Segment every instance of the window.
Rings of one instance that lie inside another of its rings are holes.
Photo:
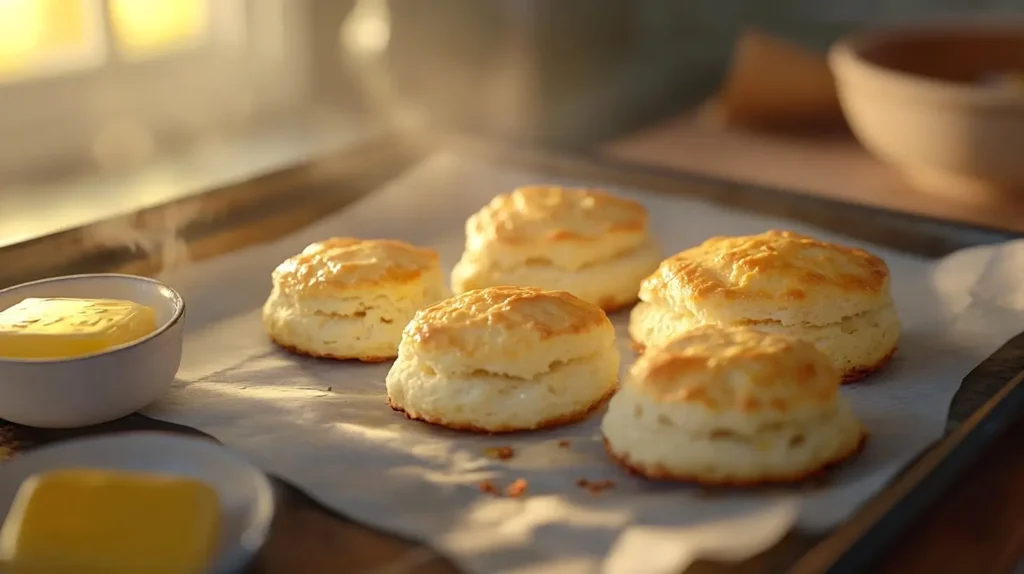
[[[227,129],[288,106],[302,97],[304,89],[300,0],[0,0],[0,176],[38,171],[63,162],[85,159],[116,168],[118,163],[143,159],[165,140]]]
[[[85,0],[0,0],[0,82],[9,83],[81,68],[89,68],[101,64],[105,56],[101,23]]]
[[[111,29],[118,52],[128,59],[144,58],[200,43],[207,34],[210,23],[209,7],[204,0],[149,0],[145,2],[134,0],[108,0]]]

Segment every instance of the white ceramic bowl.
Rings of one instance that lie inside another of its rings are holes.
[[[148,336],[128,344],[98,353],[69,359],[43,360],[0,359],[0,418],[22,425],[51,428],[79,427],[102,423],[128,415],[152,403],[167,391],[179,369],[182,351],[185,306],[181,296],[168,286],[149,278],[116,274],[91,274],[53,278],[18,285],[0,291],[0,311],[30,297],[63,297],[123,299],[152,307],[156,314],[157,329]]]
[[[81,467],[156,472],[190,477],[204,481],[216,490],[220,500],[222,521],[220,548],[212,573],[221,574],[240,571],[267,539],[274,511],[274,496],[272,486],[265,474],[241,457],[210,440],[160,432],[131,432],[70,440],[30,451],[0,465],[0,517],[5,517],[22,482],[33,474],[70,467]],[[152,516],[153,521],[161,520],[159,516]]]

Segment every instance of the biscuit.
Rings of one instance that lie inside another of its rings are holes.
[[[533,186],[516,189],[512,193],[499,195],[467,220],[465,251],[452,272],[452,290],[457,293],[499,285],[533,286],[545,289],[564,290],[609,312],[636,302],[640,281],[655,270],[662,257],[661,252],[649,233],[647,210],[638,203],[597,190],[551,186]]]
[[[663,261],[656,272],[643,281],[639,294],[641,302],[632,310],[628,332],[639,347],[655,346],[690,328],[703,325],[749,326],[767,331],[795,336],[808,341],[833,360],[842,373],[845,382],[855,381],[882,368],[894,354],[902,328],[890,292],[890,273],[883,260],[865,251],[828,243],[787,231],[770,231],[759,235],[739,237],[716,237]]]
[[[272,273],[273,289],[262,310],[263,325],[274,342],[297,354],[342,360],[355,359],[367,362],[384,361],[395,357],[403,329],[418,310],[442,299],[446,292],[437,252],[392,240],[367,240],[340,237],[314,243],[279,265]]]
[[[753,485],[801,481],[841,462],[859,452],[866,440],[866,432],[839,391],[840,373],[831,360],[804,340],[749,328],[704,326],[695,328],[647,350],[631,368],[618,392],[610,401],[601,426],[609,456],[634,473],[653,479],[675,480],[710,485]]]
[[[605,313],[598,307],[565,292],[526,287],[505,286],[470,291],[419,311],[404,331],[397,358],[386,378],[388,404],[394,409],[405,413],[407,417],[459,430],[496,433],[538,429],[575,422],[601,406],[616,388],[620,357],[616,347],[614,328]]]

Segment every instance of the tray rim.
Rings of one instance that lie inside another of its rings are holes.
[[[904,531],[984,453],[985,448],[1013,425],[1024,410],[1024,371],[1020,371],[966,420],[924,450],[881,490],[876,493],[849,518],[831,531],[789,570],[795,574],[826,572],[840,574],[865,572]],[[1010,346],[1019,335],[1005,344]]]

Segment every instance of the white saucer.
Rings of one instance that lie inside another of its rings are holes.
[[[238,455],[210,440],[167,433],[147,431],[115,434],[71,440],[32,450],[0,465],[0,516],[6,517],[17,491],[23,480],[36,473],[70,467],[86,467],[171,473],[203,480],[217,490],[221,501],[222,523],[220,552],[210,573],[223,574],[239,571],[262,545],[268,534],[274,510],[274,498],[271,483],[265,474]]]

